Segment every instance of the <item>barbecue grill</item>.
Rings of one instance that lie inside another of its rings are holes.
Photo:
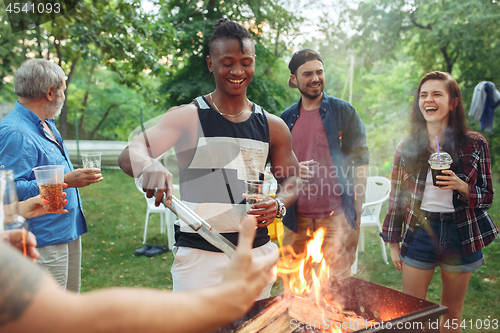
[[[348,277],[331,285],[329,292],[333,295],[333,299],[341,304],[343,309],[352,311],[367,320],[374,320],[382,324],[369,328],[364,327],[356,332],[403,332],[407,333],[416,332],[439,332],[439,326],[437,322],[439,316],[448,312],[447,307],[414,297],[392,289],[352,277]],[[231,333],[248,320],[253,318],[263,311],[270,305],[284,296],[280,295],[262,300],[256,302],[246,315],[230,324],[218,329],[213,333]],[[307,330],[298,328],[293,331],[295,333],[320,332],[316,330]]]

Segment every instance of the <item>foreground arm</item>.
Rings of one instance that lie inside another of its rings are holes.
[[[13,247],[17,249],[22,253],[24,251],[23,240],[24,238],[26,245],[26,255],[35,263],[40,255],[36,248],[36,238],[33,233],[29,232],[23,235],[24,231],[20,229],[13,229],[0,232],[0,243],[9,244]],[[2,309],[1,304],[1,288],[2,284],[0,279],[0,319],[2,314],[1,309]],[[1,268],[1,255],[0,253],[0,270]]]
[[[39,253],[36,248],[36,239],[33,233],[29,232],[23,236],[24,230],[18,229],[13,229],[0,232],[0,242],[5,242],[22,252],[26,249],[26,254],[34,263],[39,257]],[[26,218],[32,218],[48,214],[46,213],[43,205],[49,202],[43,199],[38,196],[19,202],[19,213]],[[63,200],[63,205],[67,205],[67,200]],[[67,210],[64,210],[60,213],[67,213]],[[66,193],[63,193],[63,198],[66,197]],[[22,245],[24,240],[26,247]],[[66,183],[63,187],[67,187]]]
[[[216,287],[188,292],[171,293],[155,290],[120,288],[108,289],[77,295],[65,292],[47,275],[36,266],[28,262],[14,250],[5,244],[0,244],[0,329],[4,332],[68,332],[173,332],[178,333],[189,332],[198,333],[211,331],[242,316],[251,306],[271,277],[277,254],[259,258],[259,261],[253,261],[251,253],[252,240],[255,234],[255,218],[245,218],[241,223],[239,237],[239,245],[225,275],[223,283]]]

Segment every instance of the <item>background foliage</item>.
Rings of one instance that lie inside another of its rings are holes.
[[[407,117],[415,89],[422,75],[431,70],[449,70],[460,84],[467,109],[470,103],[475,85],[484,80],[500,83],[500,6],[497,0],[330,0],[228,0],[158,0],[148,1],[150,10],[146,10],[142,1],[136,0],[102,2],[90,0],[84,0],[69,14],[30,30],[14,34],[10,29],[3,8],[0,3],[0,87],[0,103],[16,101],[12,86],[12,73],[26,58],[41,57],[58,62],[67,73],[67,100],[57,126],[65,139],[73,139],[77,128],[81,139],[126,140],[130,132],[139,124],[141,107],[147,120],[159,115],[172,106],[190,102],[193,98],[211,91],[216,88],[206,66],[206,57],[213,26],[221,16],[243,23],[255,38],[257,59],[256,72],[248,91],[249,98],[270,112],[278,115],[299,98],[298,92],[285,86],[289,75],[287,64],[293,51],[307,46],[319,50],[324,59],[326,78],[326,93],[342,98],[352,55],[356,59],[351,103],[355,106],[367,129],[371,152],[371,165],[383,168],[391,163],[395,147],[406,135]],[[492,163],[496,171],[500,171],[500,128],[494,125],[494,133],[485,135],[490,144]],[[479,130],[479,124],[468,118],[471,129]],[[343,98],[348,99],[347,91]]]

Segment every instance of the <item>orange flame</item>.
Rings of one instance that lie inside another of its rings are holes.
[[[278,275],[288,281],[287,287],[293,295],[300,296],[316,295],[315,300],[320,302],[320,295],[322,291],[322,285],[328,283],[329,275],[329,270],[322,252],[321,248],[325,234],[325,229],[320,227],[313,235],[312,240],[307,243],[305,253],[296,254],[291,247],[286,247],[282,250],[289,253],[284,255],[278,263]],[[310,231],[306,232],[310,237]]]
[[[320,228],[312,234],[308,229],[307,234],[311,239],[307,244],[303,253],[296,254],[291,246],[286,246],[281,248],[282,254],[278,262],[277,269],[277,274],[283,279],[283,283],[285,290],[285,294],[291,294],[299,297],[308,298],[316,303],[324,316],[325,311],[331,312],[342,313],[341,305],[331,299],[331,296],[327,299],[324,292],[329,286],[330,271],[322,251],[322,246],[326,231],[325,228]],[[332,327],[322,332],[329,333],[341,333],[343,332]]]

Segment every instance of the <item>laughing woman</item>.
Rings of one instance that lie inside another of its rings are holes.
[[[426,74],[421,81],[416,94],[410,118],[410,135],[397,146],[392,173],[392,186],[388,212],[384,222],[382,236],[385,241],[390,243],[392,262],[398,270],[402,270],[403,292],[420,298],[425,299],[435,267],[441,266],[442,291],[441,303],[449,308],[448,314],[443,316],[441,323],[441,332],[448,331],[460,331],[460,327],[454,330],[452,323],[460,323],[463,304],[472,272],[485,264],[481,248],[492,242],[498,231],[486,210],[491,206],[493,197],[488,146],[483,136],[478,133],[469,131],[466,126],[461,94],[457,83],[450,74],[436,71]],[[443,170],[443,176],[437,176],[437,187],[433,184],[428,158],[438,151],[449,153],[453,161],[450,170]]]

